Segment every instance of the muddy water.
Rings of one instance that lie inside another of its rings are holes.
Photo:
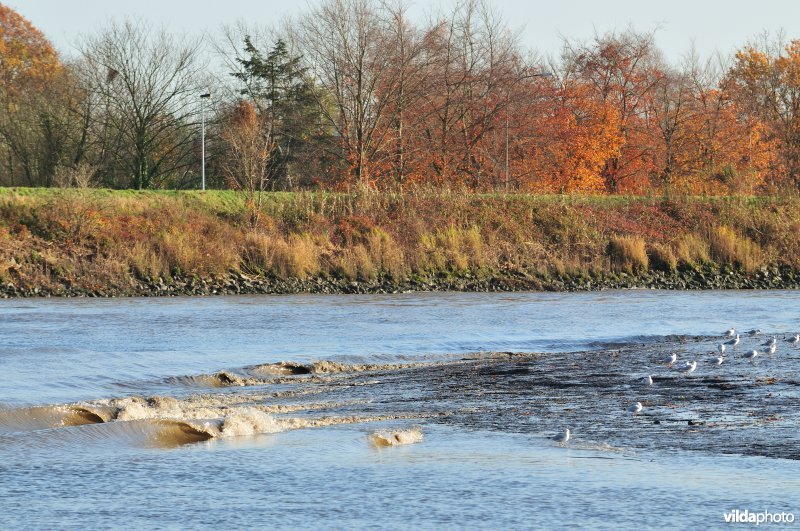
[[[600,527],[722,526],[727,510],[800,511],[800,350],[784,340],[800,330],[800,294],[791,291],[689,293],[631,291],[582,294],[421,294],[373,297],[258,297],[81,301],[4,301],[0,307],[0,528],[153,527],[181,528],[304,527],[408,527],[551,528],[579,524]],[[747,337],[716,366],[712,354],[729,326],[763,329],[761,336]],[[549,438],[569,427],[572,439],[562,447]],[[770,356],[761,343],[775,334],[778,350]],[[643,404],[640,414],[627,412],[635,401]],[[753,348],[761,353],[751,362],[743,356]],[[686,374],[684,362],[697,361],[697,369]],[[679,360],[670,365],[664,359],[674,352]]]

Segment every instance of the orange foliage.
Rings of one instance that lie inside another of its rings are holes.
[[[258,114],[254,106],[251,102],[244,100],[239,100],[230,112],[229,123],[231,127],[238,129],[252,130],[259,127],[259,123]]]
[[[723,84],[748,120],[761,122],[759,150],[769,166],[768,185],[773,187],[787,184],[800,187],[800,40],[794,40],[783,45],[779,42],[774,44],[764,43],[749,46],[737,52],[734,63]]]
[[[528,62],[516,43],[468,2],[456,9],[451,20],[441,20],[426,28],[411,28],[402,10],[388,13],[395,22],[374,33],[365,23],[362,46],[369,60],[344,68],[336,55],[330,57],[331,78],[340,82],[337,107],[329,100],[338,90],[319,82],[319,103],[330,115],[331,133],[321,129],[310,136],[324,138],[326,149],[309,149],[319,171],[307,180],[331,187],[357,184],[385,188],[420,184],[477,190],[518,190],[549,193],[626,193],[673,192],[695,194],[757,193],[791,185],[800,189],[800,39],[784,44],[754,44],[739,50],[723,80],[712,68],[675,68],[666,63],[655,45],[653,34],[628,31],[599,36],[586,45],[566,42],[561,64],[545,67]],[[0,90],[10,96],[5,103],[20,106],[16,93],[50,85],[61,68],[57,54],[45,37],[20,15],[0,3]],[[275,145],[271,126],[253,105],[243,101],[228,109],[220,122],[228,129],[220,135],[231,163],[221,163],[233,186],[257,191],[275,185],[268,170]],[[324,11],[330,24],[338,21],[335,11]],[[355,80],[350,70],[358,71],[358,91],[352,93]],[[358,21],[344,17],[341,24],[354,24]]]
[[[12,94],[20,89],[23,84],[32,83],[36,86],[40,86],[48,81],[60,70],[61,66],[56,52],[44,35],[27,20],[16,12],[5,5],[0,4],[0,85]]]
[[[683,125],[684,144],[677,155],[680,171],[674,184],[679,188],[689,193],[699,194],[703,193],[716,194],[732,192],[752,193],[762,186],[769,166],[769,158],[772,147],[763,137],[763,126],[756,121],[738,119],[740,113],[735,103],[720,90],[712,89],[694,95]]]
[[[604,191],[605,183],[601,172],[607,160],[619,156],[624,141],[620,133],[620,119],[615,109],[606,103],[593,98],[584,84],[559,90],[550,116],[546,116],[540,125],[542,139],[536,147],[526,158],[534,165],[535,169],[523,185],[524,188],[536,191],[570,193],[576,192],[597,193]]]
[[[602,172],[606,190],[612,192],[642,193],[648,186],[650,176],[655,170],[653,155],[653,129],[646,119],[647,106],[656,85],[663,76],[652,34],[639,34],[629,31],[621,34],[613,33],[596,37],[594,44],[568,49],[566,71],[574,77],[569,81],[583,83],[592,89],[594,98],[616,111],[618,132],[622,140],[621,146],[606,159]]]

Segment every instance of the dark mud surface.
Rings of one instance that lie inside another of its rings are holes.
[[[657,344],[635,344],[588,352],[533,355],[527,354],[494,354],[485,358],[350,377],[329,395],[340,400],[350,398],[371,400],[368,409],[376,413],[385,412],[430,416],[428,421],[475,429],[545,435],[570,427],[574,445],[607,445],[613,448],[647,450],[679,450],[800,459],[800,353],[779,340],[779,349],[772,357],[761,353],[752,364],[741,357],[763,341],[745,340],[719,367],[713,363],[716,338],[674,338]],[[697,360],[697,370],[687,375],[681,371],[683,360]],[[675,351],[679,359],[671,368],[660,359]],[[642,412],[633,416],[626,409],[637,401],[643,404]],[[652,374],[653,385],[645,385],[641,379]]]

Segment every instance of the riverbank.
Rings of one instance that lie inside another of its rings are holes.
[[[259,212],[248,207],[243,196],[234,192],[150,192],[43,189],[0,189],[0,297],[61,296],[149,296],[269,293],[388,293],[412,291],[565,291],[631,288],[684,289],[791,289],[800,288],[800,211],[797,198],[773,197],[679,198],[495,195],[419,190],[391,194],[365,190],[348,193],[268,193]]]
[[[685,271],[663,272],[654,271],[635,275],[623,273],[597,277],[576,277],[562,276],[551,278],[517,276],[478,278],[468,275],[457,278],[435,277],[395,280],[389,278],[365,281],[330,278],[290,279],[255,277],[237,273],[215,278],[178,278],[147,280],[132,280],[130,289],[106,288],[89,289],[75,286],[45,287],[19,287],[11,282],[0,285],[0,298],[33,297],[116,297],[201,296],[249,294],[380,294],[447,291],[468,292],[567,291],[597,291],[615,289],[705,290],[716,289],[800,289],[800,271],[786,267],[765,268],[752,273],[708,267]]]

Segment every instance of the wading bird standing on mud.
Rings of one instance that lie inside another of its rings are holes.
[[[725,341],[725,345],[730,345],[734,350],[739,343],[740,341],[740,336],[738,333],[734,338],[726,342]]]
[[[768,355],[771,355],[775,353],[777,348],[777,345],[775,344],[771,344],[766,351]]]
[[[565,431],[551,438],[555,441],[560,445],[558,446],[563,446],[569,441],[570,437],[570,431],[569,429],[565,429]]]

